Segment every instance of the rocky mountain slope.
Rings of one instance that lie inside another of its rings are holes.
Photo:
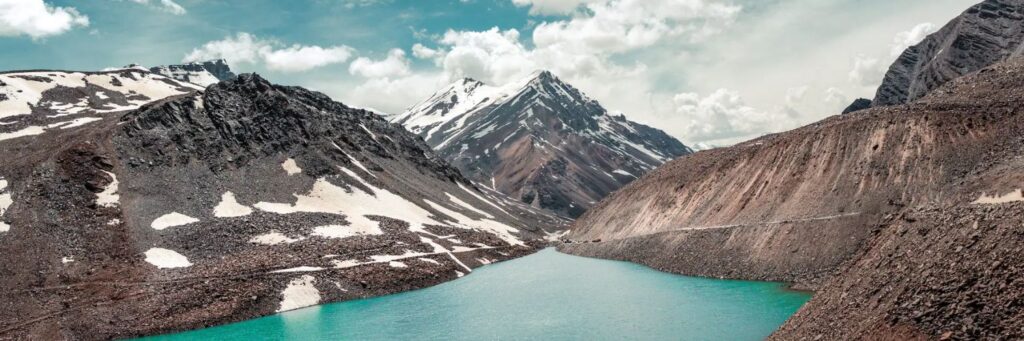
[[[188,82],[205,87],[218,82],[232,79],[236,76],[231,70],[225,59],[222,59],[209,61],[199,62],[194,62],[183,64],[158,66],[149,68],[149,71],[156,74],[163,75],[181,81]]]
[[[16,132],[30,124],[44,130],[39,135],[23,134],[0,141],[0,152],[9,162],[0,163],[0,249],[5,251],[0,267],[0,338],[79,339],[111,339],[204,327],[327,302],[368,297],[424,287],[463,276],[478,266],[531,253],[564,221],[477,188],[415,136],[367,111],[349,108],[321,94],[294,87],[276,86],[251,73],[202,89],[136,69],[102,73],[12,73],[0,78],[42,93],[31,114],[14,116]],[[176,84],[168,97],[127,112],[97,113],[110,107],[92,100],[98,92],[118,100],[90,80],[67,90],[59,86],[44,91],[39,83],[10,75],[54,78],[87,77],[143,83],[128,94],[152,90],[154,84]],[[84,124],[48,127],[42,103],[82,92],[90,93],[85,102],[97,119]]]
[[[1024,246],[1024,236],[1019,231],[1024,183],[1024,107],[1020,100],[1024,85],[1024,62],[1014,59],[947,83],[912,104],[867,109],[733,146],[696,153],[669,163],[611,195],[576,221],[562,250],[574,254],[633,261],[669,271],[702,276],[789,281],[800,287],[817,289],[816,296],[772,337],[781,340],[901,339],[1020,339],[1024,322],[1019,305],[1024,294],[1024,260],[1018,253]]]
[[[918,45],[908,48],[890,67],[872,102],[872,106],[904,104],[920,98],[949,81],[1011,57],[1020,56],[1024,50],[1024,0],[987,0],[970,8],[935,33],[930,35]]]
[[[393,120],[421,136],[441,155],[474,181],[521,200],[531,206],[546,209],[568,217],[577,217],[603,197],[666,161],[691,153],[691,149],[659,130],[627,120],[623,115],[611,115],[597,102],[544,70],[502,87],[489,86],[473,79],[463,79],[448,86]]]

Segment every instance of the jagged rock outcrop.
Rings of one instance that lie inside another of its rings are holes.
[[[226,323],[321,303],[369,297],[425,287],[460,277],[480,265],[532,253],[565,221],[475,187],[417,137],[367,111],[350,108],[321,94],[296,87],[277,86],[251,73],[203,89],[173,95],[130,112],[104,116],[88,124],[0,141],[0,213],[0,248],[5,256],[0,268],[0,338],[109,339],[154,334]]]
[[[236,76],[231,70],[225,59],[219,59],[217,60],[198,62],[193,62],[184,64],[159,66],[148,68],[151,72],[162,75],[181,81],[193,83],[204,87],[218,82],[232,79]]]
[[[842,111],[842,114],[846,114],[866,109],[871,107],[872,100],[867,99],[863,98],[859,98],[854,100],[851,104]]]
[[[918,44],[905,50],[890,67],[872,102],[872,106],[882,106],[908,103],[922,97],[951,80],[1009,58],[1021,55],[1024,41],[1024,0],[986,0],[981,3],[973,6]]]
[[[577,217],[601,198],[668,160],[691,153],[691,149],[660,130],[627,120],[624,115],[611,115],[598,102],[546,71],[542,71],[503,87],[492,87],[470,78],[457,81],[393,120],[421,136],[444,157],[473,181],[519,199],[532,206],[549,210],[568,217]]]
[[[1019,231],[1024,183],[1024,137],[1024,107],[1019,100],[1024,87],[1024,62],[1018,59],[986,68],[976,74],[952,81],[911,105],[874,108],[831,118],[804,127],[725,148],[697,153],[671,162],[609,196],[575,222],[561,250],[574,254],[628,260],[680,273],[719,277],[796,281],[800,287],[817,288],[817,295],[772,338],[781,340],[892,339],[1017,339],[1024,324],[1019,307],[1024,291],[1024,259],[1017,254],[1024,246],[1024,236]]]

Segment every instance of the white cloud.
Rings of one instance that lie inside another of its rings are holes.
[[[351,63],[349,69],[350,74],[357,75],[367,78],[388,78],[407,75],[410,73],[410,64],[405,56],[405,52],[400,49],[392,49],[385,59],[377,61],[364,57],[360,57]]]
[[[13,36],[26,35],[34,39],[39,39],[64,33],[76,27],[84,27],[89,25],[88,17],[79,13],[75,8],[67,7],[54,7],[47,4],[42,0],[0,0],[0,36]]]
[[[577,16],[567,20],[540,23],[535,29],[533,39],[538,48],[553,48],[589,53],[608,53],[623,52],[639,48],[651,46],[667,38],[696,41],[718,32],[731,23],[742,7],[722,3],[702,0],[614,0],[591,3],[587,5],[588,15]]]
[[[375,78],[369,79],[350,90],[344,91],[341,95],[345,103],[358,107],[371,108],[377,111],[392,114],[401,113],[414,103],[424,100],[445,83],[445,77],[439,73],[417,73],[397,78]]]
[[[287,72],[300,72],[332,64],[342,63],[348,60],[354,52],[353,48],[346,46],[336,46],[325,48],[318,46],[308,46],[294,45],[285,49],[273,50],[266,50],[262,55],[268,68],[272,70]]]
[[[413,54],[416,58],[425,59],[433,59],[442,55],[443,51],[432,49],[425,46],[419,43],[414,44],[412,48]]]
[[[241,32],[232,37],[227,37],[221,40],[209,42],[198,48],[194,49],[184,57],[183,62],[190,62],[224,58],[231,63],[265,64],[268,69],[284,72],[301,72],[332,64],[343,63],[350,59],[354,52],[352,48],[344,45],[328,47],[295,45],[285,48],[277,48],[284,45],[275,40],[261,39],[245,32]]]
[[[936,31],[937,27],[931,23],[921,23],[912,28],[911,30],[898,33],[894,38],[891,48],[891,57],[899,57],[906,49],[919,43],[925,39],[930,34]]]
[[[887,65],[877,58],[861,55],[855,56],[853,69],[847,74],[850,81],[859,86],[876,87],[880,84],[887,70]]]
[[[746,104],[738,92],[726,89],[719,89],[704,98],[695,93],[682,93],[674,96],[675,112],[679,117],[681,127],[687,139],[717,145],[724,145],[731,144],[782,128],[780,125],[788,121],[782,110],[775,112],[762,112]],[[790,90],[792,94],[800,93],[797,97],[803,96],[800,90]]]
[[[596,1],[594,0],[512,0],[513,4],[520,7],[530,7],[530,14],[537,15],[548,15],[569,14],[574,12],[580,8],[583,4]]]
[[[154,7],[167,12],[177,15],[183,15],[187,13],[184,7],[181,6],[172,0],[129,0],[136,3]]]
[[[850,104],[851,102],[848,96],[841,89],[834,87],[829,87],[825,92],[824,102],[834,106],[837,109],[841,109]]]

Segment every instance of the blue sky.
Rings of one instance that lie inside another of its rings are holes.
[[[790,129],[835,114],[856,97],[870,97],[885,70],[899,51],[934,31],[978,0],[440,0],[418,1],[386,0],[309,0],[303,1],[237,0],[0,0],[0,69],[56,69],[93,70],[130,64],[157,65],[209,58],[226,58],[238,72],[257,72],[278,83],[304,86],[321,91],[347,104],[398,113],[454,79],[467,76],[496,84],[507,83],[538,69],[548,69],[600,101],[610,110],[662,129],[690,144],[726,145],[767,133]]]

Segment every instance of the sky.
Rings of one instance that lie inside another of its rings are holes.
[[[693,147],[725,146],[765,134],[788,130],[837,114],[856,97],[872,98],[887,68],[903,49],[916,43],[980,0],[315,0],[0,0],[0,70],[44,69],[97,70],[135,63],[150,66],[224,58],[236,72],[255,72],[276,83],[301,86],[320,91],[348,105],[397,115],[454,80],[469,77],[500,86],[545,68],[583,91],[610,111],[663,130]]]

